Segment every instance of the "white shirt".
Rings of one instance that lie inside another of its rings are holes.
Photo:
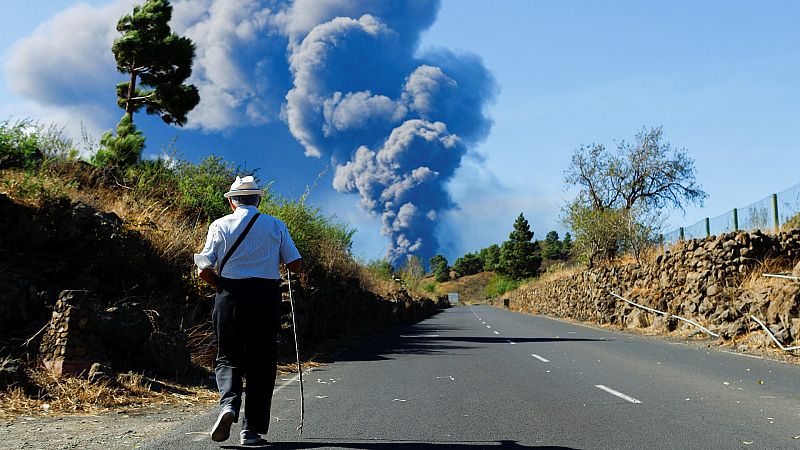
[[[301,258],[285,224],[278,219],[266,214],[260,214],[253,226],[224,266],[224,273],[219,274],[219,266],[223,258],[258,210],[255,206],[241,205],[230,214],[216,220],[210,225],[205,245],[201,252],[194,255],[195,263],[201,270],[213,266],[220,276],[231,279],[255,278],[280,279],[279,262],[290,263]]]

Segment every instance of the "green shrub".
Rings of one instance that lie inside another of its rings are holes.
[[[436,284],[434,283],[426,283],[422,285],[422,290],[429,293],[434,294],[436,293]]]
[[[380,260],[376,259],[368,262],[365,265],[366,268],[377,275],[381,278],[388,280],[392,280],[394,273],[394,268],[387,260],[383,259]]]
[[[31,173],[25,173],[22,179],[2,180],[5,187],[9,194],[16,198],[40,208],[66,201],[69,202],[69,190],[75,188],[76,182],[67,182],[59,178],[48,178]]]
[[[174,193],[178,190],[178,177],[171,161],[160,158],[153,160],[144,160],[129,169],[126,173],[126,185],[130,186],[134,191],[137,197],[142,198],[175,199]]]
[[[305,203],[308,192],[297,200],[290,200],[283,197],[276,197],[268,196],[262,200],[260,210],[265,213],[276,217],[285,222],[294,242],[307,264],[320,264],[329,270],[338,265],[352,261],[351,252],[353,236],[357,230],[349,228],[344,224],[322,215],[318,207],[310,206]]]
[[[42,153],[39,149],[39,141],[36,125],[29,119],[20,120],[12,124],[7,120],[0,123],[0,169],[7,168],[15,168],[34,169],[41,161],[42,157]]]
[[[519,287],[520,281],[500,275],[494,274],[490,280],[484,292],[487,298],[491,298],[499,296],[507,292],[513,291]]]
[[[207,157],[199,164],[183,161],[178,162],[175,171],[177,178],[177,184],[182,202],[185,206],[205,219],[211,221],[230,213],[230,208],[223,194],[228,191],[236,173],[232,164],[225,161],[220,157],[212,155]]]

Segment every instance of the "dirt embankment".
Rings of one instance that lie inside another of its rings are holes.
[[[141,216],[111,213],[79,200],[60,198],[41,207],[21,203],[0,192],[0,270],[5,274],[0,281],[0,398],[6,418],[11,410],[40,414],[62,412],[85,413],[146,403],[151,400],[170,401],[147,392],[158,380],[182,381],[180,401],[205,395],[184,387],[208,386],[215,348],[210,323],[213,292],[198,283],[191,260],[197,225],[170,230],[152,221],[142,226]],[[325,344],[331,340],[379,330],[406,321],[418,320],[447,305],[427,298],[416,298],[402,290],[380,294],[367,290],[359,278],[326,270],[313,270],[295,283],[301,344],[305,357],[325,350]],[[284,282],[283,325],[279,348],[284,356],[294,358],[294,346],[287,286]],[[77,382],[65,382],[47,371],[78,376]],[[98,389],[96,395],[82,395],[90,385]],[[147,376],[131,383],[128,374]],[[88,186],[79,193],[86,199]]]

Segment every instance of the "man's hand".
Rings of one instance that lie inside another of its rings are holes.
[[[294,272],[292,273],[298,274],[302,272],[302,261],[303,263],[302,257],[298,259],[293,261],[287,264],[286,265],[289,271]]]
[[[213,288],[216,289],[218,286],[218,275],[214,272],[213,268],[207,268],[205,269],[199,270],[198,275],[199,277]]]

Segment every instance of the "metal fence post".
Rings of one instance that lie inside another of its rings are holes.
[[[684,239],[685,241],[684,229],[685,228],[681,227],[679,229],[679,240],[683,241]]]
[[[710,227],[710,220],[709,218],[705,218],[705,224],[706,232],[706,236],[709,237],[711,236]]]
[[[780,227],[778,209],[778,205],[777,194],[773,194],[772,197],[772,203],[773,215],[775,234],[778,234],[780,231]]]
[[[737,232],[739,231],[738,220],[738,212],[736,208],[734,208],[733,211],[733,221],[734,231]]]

